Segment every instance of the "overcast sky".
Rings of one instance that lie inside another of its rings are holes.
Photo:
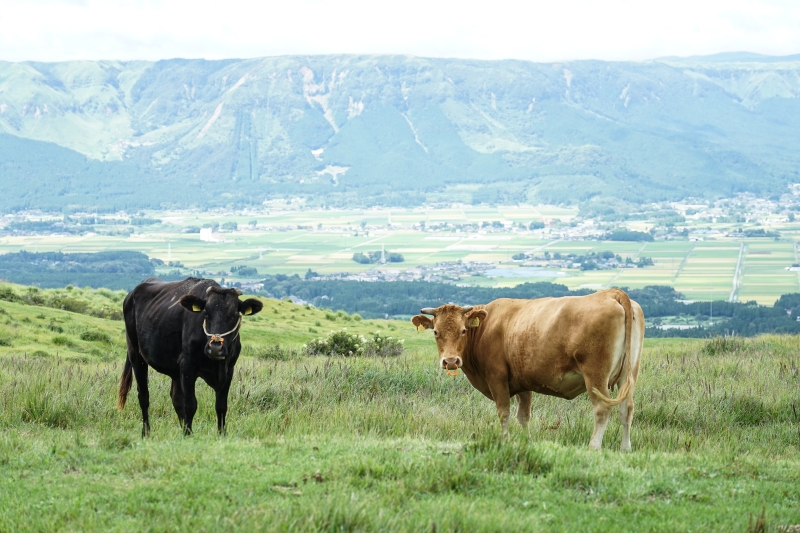
[[[276,55],[353,53],[370,54],[408,54],[421,56],[546,61],[582,59],[640,60],[671,55],[699,55],[730,51],[747,51],[777,55],[800,53],[800,0],[597,0],[497,0],[471,1],[408,0],[398,1],[360,0],[284,0],[279,2],[242,0],[0,0],[0,60],[58,61],[84,59],[155,60],[167,58],[240,58]]]

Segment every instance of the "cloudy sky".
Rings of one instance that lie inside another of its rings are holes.
[[[272,55],[353,53],[374,54],[395,53],[434,57],[493,59],[512,58],[539,61],[582,59],[640,60],[671,55],[699,55],[730,51],[747,51],[778,55],[800,53],[800,2],[794,0],[527,0],[456,1],[422,0],[385,1],[367,0],[283,0],[279,2],[242,0],[0,0],[0,61],[55,61],[85,59],[153,60],[177,57],[210,59],[256,57]]]

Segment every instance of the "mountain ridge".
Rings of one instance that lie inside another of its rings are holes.
[[[572,203],[614,197],[631,203],[748,192],[773,193],[798,180],[797,132],[793,125],[800,116],[800,55],[772,61],[745,52],[699,58],[665,58],[644,62],[577,61],[545,64],[514,60],[492,61],[365,55],[287,56],[237,60],[89,61],[58,63],[0,63],[0,181],[8,191],[0,209],[79,207],[118,208],[258,203],[269,197],[304,196],[325,202],[363,202],[407,205],[452,197],[460,201]],[[24,155],[38,152],[40,159],[58,161],[54,169]]]

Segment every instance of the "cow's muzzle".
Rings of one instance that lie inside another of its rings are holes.
[[[203,322],[203,330],[209,340],[205,350],[206,355],[213,360],[220,361],[225,360],[227,353],[226,344],[226,336],[229,344],[238,337],[238,335],[242,320],[242,316],[239,316],[236,326],[230,331],[221,334],[209,333],[206,327],[206,321]],[[230,337],[227,336],[234,334]]]
[[[441,358],[441,367],[447,371],[451,375],[456,375],[459,369],[462,365],[462,361],[461,357],[455,356],[457,357]]]
[[[215,342],[212,338],[206,346],[205,352],[208,357],[213,360],[220,361],[224,360],[226,355],[226,351],[224,345],[224,338],[222,342]]]

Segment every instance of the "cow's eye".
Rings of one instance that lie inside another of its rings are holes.
[[[439,335],[437,330],[434,329],[434,336],[438,336]]]
[[[462,335],[465,335],[467,331],[466,328],[463,328],[462,331]]]

